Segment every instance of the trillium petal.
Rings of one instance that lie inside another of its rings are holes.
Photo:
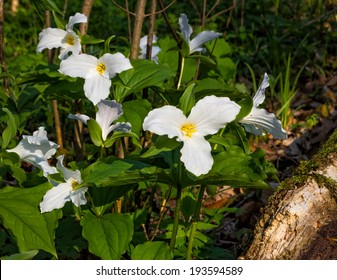
[[[56,149],[60,146],[53,142],[48,140],[47,133],[44,129],[44,127],[40,127],[37,131],[34,132],[32,136],[28,135],[23,135],[22,139],[16,147],[12,149],[8,149],[7,151],[16,153],[20,156],[21,160],[29,162],[34,165],[40,168],[39,162],[47,161],[49,159],[56,153]]]
[[[193,30],[191,26],[190,27],[188,19],[186,15],[187,14],[181,14],[179,18],[179,22],[180,30],[183,36],[188,43],[190,43],[190,37],[193,32]]]
[[[44,195],[43,200],[40,204],[41,213],[52,211],[55,209],[59,209],[63,207],[67,201],[70,201],[70,196],[72,189],[71,184],[67,183],[62,183],[46,191],[48,192]]]
[[[183,139],[183,135],[181,130],[181,126],[186,122],[186,118],[182,111],[176,107],[169,105],[167,105],[160,108],[155,109],[149,112],[143,123],[143,129],[148,130],[159,135],[166,135],[170,138],[178,137],[179,141]]]
[[[95,105],[100,101],[105,99],[109,96],[110,92],[111,80],[100,75],[98,75],[85,79],[84,88],[84,92],[86,97]]]
[[[73,30],[73,25],[77,23],[85,23],[87,22],[87,18],[84,14],[78,13],[77,12],[74,16],[70,16],[69,19],[69,21],[67,25],[66,24],[66,29],[69,30]]]
[[[226,97],[207,96],[202,99],[198,101],[192,109],[190,114],[188,118],[188,122],[194,123],[199,134],[204,136],[215,133],[222,128],[228,123],[235,119],[240,110],[240,106],[233,101]]]
[[[63,163],[64,155],[60,155],[57,159],[58,161],[56,166],[58,170],[60,170],[63,176],[63,177],[66,181],[69,180],[75,180],[79,183],[81,183],[82,182],[81,177],[81,175],[79,171],[78,170],[74,171],[71,170],[64,167]]]
[[[85,124],[87,124],[87,122],[90,118],[89,116],[82,114],[76,113],[78,114],[72,115],[74,114],[70,114],[69,113],[68,118],[73,119],[80,121]]]
[[[103,141],[105,141],[108,135],[112,130],[112,128],[110,131],[110,125],[123,114],[122,105],[113,100],[102,100],[97,104],[98,110],[96,114],[96,119],[97,123],[101,126],[102,130],[102,135]]]
[[[98,59],[95,57],[91,55],[84,54],[81,54],[77,55],[72,55],[65,60],[61,60],[60,67],[59,72],[60,72],[71,77],[75,77],[86,78],[89,76],[96,76],[92,73],[95,73],[97,77],[98,76],[99,76],[98,72],[96,70]]]
[[[132,127],[130,123],[128,122],[124,123],[126,122],[119,122],[109,128],[110,132],[113,130],[118,132],[122,132],[125,133],[130,132]]]
[[[104,74],[107,73],[109,79],[113,78],[116,74],[132,68],[132,66],[129,59],[125,57],[122,53],[116,52],[118,53],[112,54],[106,53],[99,59],[99,63],[103,63],[107,68]]]
[[[189,45],[190,47],[190,54],[197,51],[203,51],[203,48],[201,48],[202,45],[207,42],[219,37],[222,34],[212,31],[202,31],[202,32],[198,34],[195,38],[192,39]]]
[[[252,112],[241,121],[247,131],[256,135],[262,135],[264,130],[272,134],[274,138],[281,139],[287,138],[287,133],[282,127],[281,122],[276,118],[274,114],[270,113],[263,109],[260,109],[253,107]]]
[[[181,160],[184,164],[187,170],[197,176],[208,173],[212,167],[213,163],[213,159],[211,153],[211,146],[209,142],[205,140],[203,136],[195,136],[184,141],[183,146],[181,150]]]
[[[42,30],[39,35],[39,42],[36,51],[40,52],[44,49],[50,49],[54,48],[65,47],[65,45],[62,41],[67,34],[67,32],[63,30],[56,28],[47,28],[43,30]]]
[[[86,192],[88,188],[86,187],[76,190],[71,192],[70,198],[74,205],[76,205],[78,208],[81,205],[85,205],[87,202],[87,200],[85,196],[85,192]]]
[[[264,77],[264,78],[257,91],[254,97],[253,98],[253,106],[256,107],[264,102],[265,98],[265,90],[269,85],[269,78],[267,74],[265,72]]]
[[[49,165],[48,161],[40,161],[42,162],[37,162],[37,164],[43,172],[44,177],[48,177],[48,175],[55,174],[59,173],[58,172],[56,168],[52,166]]]

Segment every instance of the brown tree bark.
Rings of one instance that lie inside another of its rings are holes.
[[[245,255],[239,259],[262,259],[266,260],[285,259],[326,259],[334,258],[337,256],[329,256],[329,252],[322,252],[321,256],[313,255],[316,251],[317,241],[320,237],[324,244],[320,244],[319,247],[325,246],[325,248],[333,247],[335,255],[337,251],[337,236],[322,236],[321,230],[330,225],[336,224],[337,216],[337,205],[336,201],[337,195],[337,131],[335,131],[321,148],[319,152],[310,160],[302,163],[293,177],[284,181],[277,192],[271,197],[268,204],[263,210],[260,219],[257,223],[255,228],[253,241]]]

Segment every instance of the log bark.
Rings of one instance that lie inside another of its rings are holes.
[[[322,236],[321,231],[330,225],[336,225],[337,216],[337,131],[335,131],[312,159],[301,163],[296,173],[293,177],[282,182],[279,189],[275,192],[262,212],[261,216],[255,227],[253,241],[245,255],[239,259],[261,259],[268,260],[285,259],[289,260],[300,259],[318,259],[337,258],[337,256],[312,256],[316,251],[314,246],[322,246],[317,244],[318,237]],[[330,247],[334,245],[335,255],[337,251],[337,236],[325,236],[321,239],[325,242],[332,242]],[[337,229],[335,228],[335,232],[337,235]]]

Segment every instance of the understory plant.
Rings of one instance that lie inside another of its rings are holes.
[[[55,63],[41,63],[11,79],[10,93],[1,92],[4,107],[1,120],[5,128],[1,136],[1,177],[3,181],[0,191],[1,243],[7,244],[1,252],[7,258],[44,258],[63,259],[86,258],[115,259],[213,259],[216,245],[211,232],[220,226],[222,210],[203,212],[204,191],[211,186],[229,186],[233,188],[254,189],[270,188],[269,179],[276,174],[275,169],[266,159],[263,149],[251,150],[247,138],[250,133],[257,135],[269,133],[280,140],[288,136],[274,115],[261,108],[269,82],[267,73],[254,95],[234,84],[229,74],[234,63],[224,55],[229,46],[219,32],[203,31],[195,35],[186,14],[180,13],[176,36],[155,37],[155,54],[144,60],[146,48],[142,42],[138,59],[128,59],[129,48],[110,49],[114,36],[101,40],[90,35],[81,35],[76,29],[77,24],[87,22],[85,14],[77,13],[70,17],[66,25],[55,11],[54,16],[57,27],[50,27],[41,31],[37,48],[38,55],[48,49],[60,51]],[[54,118],[49,113],[51,101],[61,115],[62,124],[53,131]],[[200,72],[195,76],[198,62]]]

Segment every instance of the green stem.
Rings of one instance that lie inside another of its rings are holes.
[[[192,260],[192,252],[194,240],[195,235],[197,228],[197,226],[198,222],[193,222],[190,229],[190,234],[188,244],[187,251],[186,260]]]
[[[177,90],[179,90],[181,84],[184,68],[184,64],[185,60],[184,56],[180,54],[181,57],[179,67],[180,65],[179,70],[179,77],[177,85]]]
[[[191,226],[190,230],[190,234],[188,242],[187,253],[186,258],[187,260],[191,260],[192,258],[192,252],[194,241],[195,236],[199,219],[202,203],[204,191],[205,191],[206,185],[201,185],[200,189],[199,190],[197,203],[194,214],[194,221]]]
[[[177,186],[176,205],[174,215],[174,220],[172,234],[170,242],[170,247],[172,251],[174,250],[175,246],[179,223],[179,218],[181,206],[181,198],[182,188],[180,184]]]

